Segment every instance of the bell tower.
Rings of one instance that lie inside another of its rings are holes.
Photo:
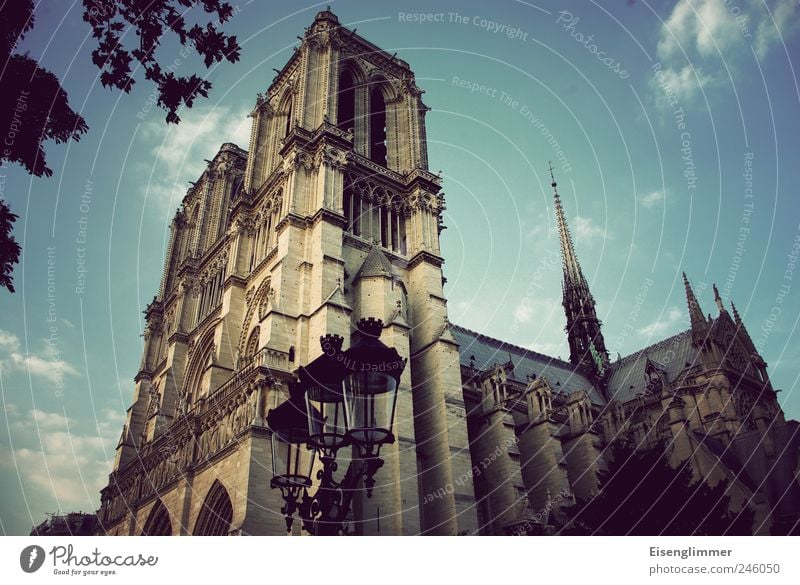
[[[477,529],[457,343],[449,331],[439,240],[445,206],[439,177],[428,170],[423,95],[408,64],[342,26],[331,11],[319,12],[290,59],[254,103],[249,151],[230,145],[192,190],[176,216],[161,289],[149,311],[144,361],[109,485],[104,489],[101,519],[108,534],[140,534],[149,526],[171,526],[171,534],[279,534],[285,532],[279,492],[269,490],[271,459],[266,413],[288,397],[288,382],[297,370],[322,354],[317,339],[326,334],[341,335],[348,346],[359,319],[370,316],[385,323],[379,339],[409,360],[400,382],[395,425],[396,442],[380,450],[385,463],[376,475],[372,498],[360,494],[352,506],[351,531],[360,534],[453,534]],[[151,423],[150,404],[161,405]]]

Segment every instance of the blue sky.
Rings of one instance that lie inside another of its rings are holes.
[[[676,2],[352,2],[329,2],[344,24],[410,64],[426,94],[430,168],[442,172],[447,202],[443,248],[451,321],[553,355],[568,357],[560,298],[560,270],[547,165],[552,160],[582,266],[592,286],[611,356],[625,355],[689,326],[680,271],[687,271],[705,311],[716,314],[710,283],[716,282],[727,303],[732,298],[766,360],[787,416],[800,417],[798,384],[800,292],[791,255],[799,232],[800,95],[795,67],[800,51],[798,4],[792,0],[680,0]],[[223,141],[247,147],[249,109],[289,56],[322,4],[232,1],[236,14],[226,30],[240,37],[241,62],[221,65],[207,74],[215,89],[171,129],[149,102],[152,88],[142,79],[128,96],[104,89],[90,60],[91,42],[77,2],[39,4],[36,27],[21,46],[57,74],[91,129],[81,142],[47,147],[53,178],[33,179],[17,167],[2,168],[2,195],[21,216],[16,231],[24,255],[15,275],[17,294],[0,293],[0,391],[5,415],[0,420],[0,533],[26,533],[49,512],[96,509],[132,391],[141,352],[142,311],[158,289],[169,219],[186,189]],[[168,43],[160,55],[186,73],[200,64]]]

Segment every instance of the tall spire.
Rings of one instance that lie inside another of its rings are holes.
[[[690,321],[693,329],[706,325],[706,320],[701,309],[694,292],[688,280],[686,273],[683,271],[683,277],[689,311]]]
[[[704,316],[696,297],[685,272],[683,272],[683,277],[687,300],[692,334],[693,344],[699,347],[705,339],[706,335],[706,329],[708,322]]]
[[[553,173],[552,162],[549,169],[554,196],[554,204],[561,246],[563,270],[563,302],[567,323],[566,327],[570,352],[570,362],[588,372],[592,372],[604,390],[606,375],[610,361],[601,330],[601,323],[596,314],[594,300],[580,267],[557,189],[557,183]]]
[[[552,163],[549,163],[549,171],[551,179],[551,187],[553,188],[556,219],[559,233],[565,284],[568,282],[574,285],[579,284],[586,286],[586,282],[575,253],[574,246],[557,189],[557,184],[553,172]]]

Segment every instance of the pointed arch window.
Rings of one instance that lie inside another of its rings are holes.
[[[288,97],[288,104],[286,108],[285,119],[285,125],[283,135],[284,138],[289,135],[292,129],[293,125],[293,96],[290,94]]]
[[[210,394],[212,381],[211,373],[214,362],[214,356],[215,346],[213,340],[213,329],[200,342],[190,356],[186,372],[185,395],[188,402],[187,406],[193,405],[200,399]]]
[[[172,528],[169,514],[166,508],[159,499],[149,514],[142,532],[142,536],[172,536]]]
[[[343,131],[350,132],[354,131],[355,121],[355,103],[356,99],[355,82],[352,72],[346,68],[341,74],[339,78],[338,94],[337,98],[337,127]]]
[[[251,333],[248,339],[245,350],[245,364],[249,364],[253,359],[258,351],[258,347],[260,338],[260,327],[256,326]]]
[[[386,141],[387,137],[386,118],[386,106],[384,97],[380,87],[374,86],[370,92],[370,159],[374,162],[385,167],[387,166],[387,148]]]
[[[206,497],[201,511],[195,524],[194,535],[203,536],[223,536],[228,535],[233,516],[232,504],[227,491],[219,481],[215,481]]]

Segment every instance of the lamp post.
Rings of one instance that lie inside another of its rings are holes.
[[[374,475],[383,464],[379,454],[381,445],[394,443],[393,425],[400,379],[407,360],[379,340],[383,325],[380,319],[368,318],[358,321],[359,336],[348,350],[342,351],[343,337],[329,334],[320,338],[323,354],[298,371],[299,382],[291,383],[289,399],[268,413],[267,421],[270,429],[273,455],[273,477],[270,487],[280,489],[285,503],[282,509],[290,532],[294,513],[298,512],[306,531],[322,536],[345,533],[345,519],[349,512],[353,496],[363,475],[367,497],[371,496],[374,483]],[[335,479],[337,453],[340,448],[353,446],[354,457],[341,481]],[[310,494],[312,467],[318,453],[322,467],[316,474],[319,484],[314,494]]]

